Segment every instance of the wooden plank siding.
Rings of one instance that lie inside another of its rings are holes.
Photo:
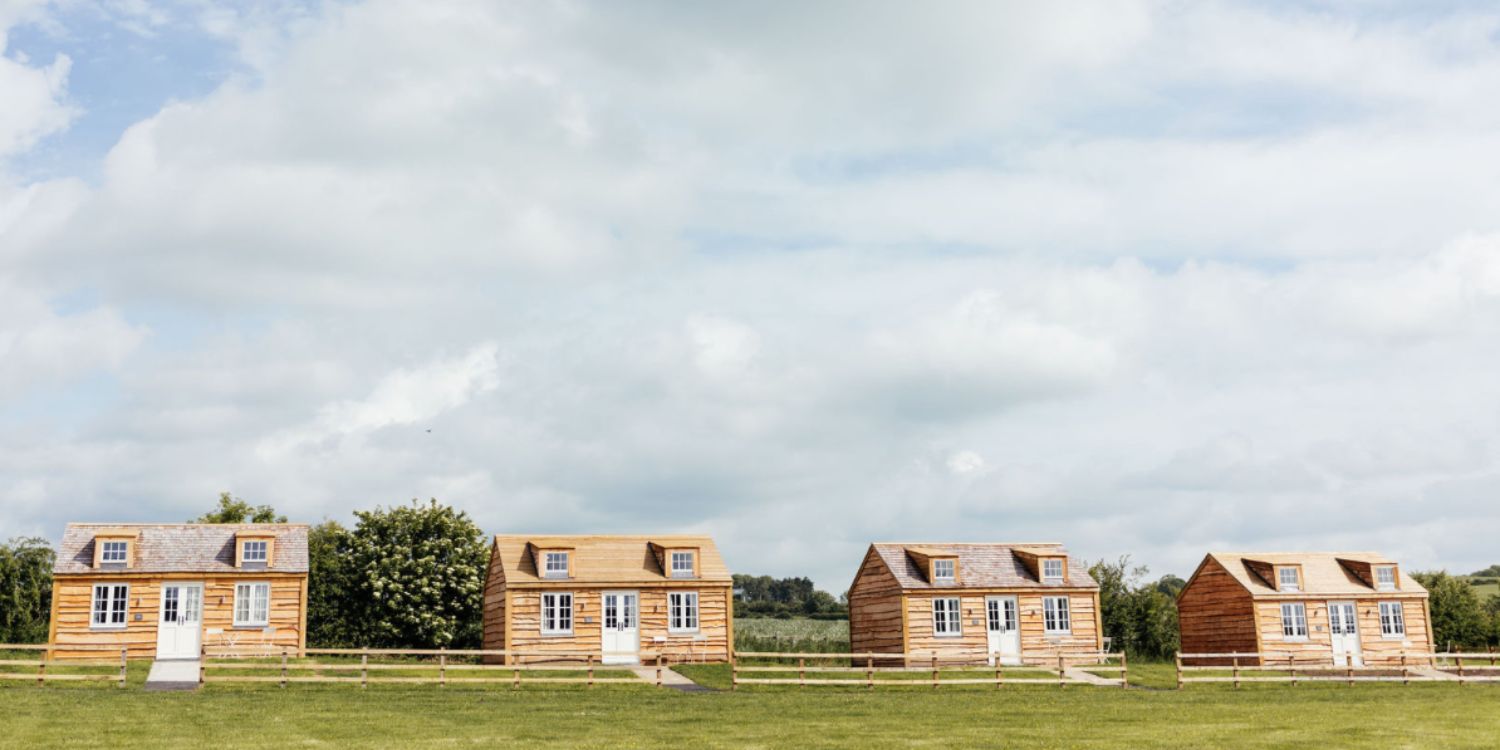
[[[144,574],[140,575],[55,576],[54,583],[52,638],[54,658],[98,658],[97,650],[69,650],[73,645],[126,647],[129,658],[155,658],[161,590],[165,580],[204,583],[201,642],[209,648],[230,646],[231,642],[238,648],[288,648],[299,654],[305,646],[305,617],[306,575],[258,571],[243,575]],[[90,627],[92,588],[95,584],[128,584],[130,588],[124,629],[97,630]],[[233,627],[234,585],[239,582],[266,582],[270,583],[269,624],[265,627]]]
[[[904,652],[903,600],[902,591],[899,583],[872,548],[868,552],[850,588],[849,603],[849,620],[851,649],[852,653],[895,653]],[[881,666],[890,666],[882,661]]]
[[[719,586],[697,587],[679,586],[653,588],[613,586],[596,588],[578,587],[569,590],[573,595],[573,633],[568,635],[544,635],[541,631],[541,590],[510,590],[508,606],[503,597],[491,615],[502,619],[508,626],[510,640],[505,649],[530,652],[555,652],[569,655],[588,654],[602,658],[602,595],[604,591],[631,590],[639,592],[639,635],[641,653],[662,654],[670,661],[698,661],[723,662],[729,659],[732,588]],[[668,626],[668,591],[696,591],[699,596],[699,629],[691,633],[672,633]],[[487,621],[487,638],[494,634],[504,639],[505,625],[493,629]],[[546,657],[527,657],[520,661],[536,661]]]
[[[985,606],[988,596],[1016,596],[1022,658],[1049,657],[1061,652],[1097,652],[1101,646],[1101,634],[1095,591],[1091,589],[1026,589],[1002,589],[935,591],[908,593],[904,596],[907,625],[906,651],[911,654],[937,651],[940,655],[988,651],[988,637]],[[933,632],[933,598],[960,598],[961,632],[958,636],[936,636]],[[1070,614],[1070,634],[1046,634],[1043,611],[1043,597],[1068,597]]]
[[[1260,650],[1252,595],[1213,558],[1207,558],[1183,589],[1178,602],[1181,653],[1254,653]],[[1279,640],[1280,628],[1278,619],[1276,634]],[[1201,661],[1205,665],[1219,662]]]
[[[1402,651],[1413,653],[1431,653],[1433,649],[1423,598],[1394,596],[1387,594],[1362,597],[1333,597],[1329,598],[1261,600],[1255,603],[1255,622],[1260,629],[1262,649],[1267,652],[1294,654],[1297,659],[1312,661],[1329,659],[1332,655],[1332,638],[1329,627],[1328,602],[1354,602],[1359,629],[1361,652],[1367,664],[1398,662]],[[1309,632],[1305,640],[1286,639],[1282,631],[1281,604],[1294,601],[1305,604]],[[1379,614],[1379,602],[1401,601],[1406,631],[1405,638],[1387,638],[1382,635]]]

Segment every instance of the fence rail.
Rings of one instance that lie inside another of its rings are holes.
[[[1331,656],[1285,652],[1179,653],[1175,658],[1178,690],[1188,683],[1228,683],[1238,688],[1243,683],[1288,683],[1294,687],[1301,682],[1342,682],[1351,686],[1361,682],[1398,682],[1402,683],[1456,681],[1460,684],[1472,682],[1500,682],[1500,653],[1491,652],[1402,652],[1397,655],[1370,654],[1364,656],[1362,664],[1335,664]],[[1207,661],[1218,662],[1214,664],[1201,664]],[[1194,660],[1200,664],[1184,664]]]
[[[731,661],[731,690],[737,690],[740,685],[795,685],[799,686],[848,685],[864,686],[872,690],[878,686],[928,686],[936,690],[945,685],[994,685],[997,689],[1007,684],[1084,684],[1128,686],[1128,669],[1124,653],[1086,652],[1065,652],[1021,658],[1021,664],[1005,665],[1002,654],[979,651],[966,652],[872,652],[850,653],[735,652]],[[1095,675],[1090,680],[1079,677],[1074,669],[1090,672],[1119,672],[1119,678],[1108,678]],[[1046,672],[1048,677],[1007,677],[1006,669],[1018,669],[1025,673]],[[930,673],[930,681],[887,676],[902,673]],[[741,677],[742,673],[754,675],[794,673],[796,677]],[[901,660],[903,665],[875,665],[877,661]],[[755,663],[759,661],[783,662],[796,659],[796,666],[783,663]],[[981,678],[969,676],[981,671],[993,673]],[[817,676],[841,674],[862,676],[837,677]]]
[[[636,665],[603,664],[597,654],[576,652],[462,649],[305,649],[300,659],[291,648],[269,653],[262,649],[247,651],[203,648],[200,659],[199,683],[277,683],[282,687],[294,683],[357,683],[362,689],[372,684],[435,684],[441,687],[451,684],[509,684],[516,690],[524,683],[575,684],[591,687],[601,684],[645,684],[640,677],[599,676],[596,672],[638,669]],[[641,664],[655,664],[655,686],[661,686],[667,662],[664,654],[641,654]],[[492,664],[449,661],[453,658],[489,658],[503,660]],[[316,657],[346,657],[359,656],[359,662],[320,660]],[[584,673],[572,676],[557,676],[558,672]],[[409,674],[384,674],[399,670]]]
[[[88,659],[71,659],[64,662],[55,661],[50,658],[53,646],[44,644],[0,644],[0,652],[13,651],[28,651],[43,652],[37,659],[0,658],[0,680],[34,680],[39,687],[50,681],[114,681],[117,687],[123,688],[126,684],[127,668],[127,649],[104,645],[67,645],[68,651],[96,651],[103,655],[107,654],[112,658]],[[90,672],[82,673],[70,671],[59,673],[55,669],[60,666],[71,670],[75,668],[96,669],[108,668],[110,672]],[[12,669],[18,667],[34,667],[36,671],[23,673]],[[119,655],[118,661],[112,657],[116,651]],[[51,665],[55,671],[47,671]]]

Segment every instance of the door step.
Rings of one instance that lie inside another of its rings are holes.
[[[147,691],[175,691],[196,690],[199,686],[198,681],[200,664],[198,660],[155,660],[152,665],[145,686]]]

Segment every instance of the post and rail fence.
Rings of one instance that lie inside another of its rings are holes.
[[[1049,684],[1062,686],[1080,684],[1129,687],[1128,669],[1125,654],[1095,651],[1063,652],[1023,657],[1018,664],[1005,664],[1006,656],[982,651],[943,652],[919,651],[913,652],[805,653],[801,652],[735,652],[731,659],[731,690],[737,690],[741,685],[860,686],[870,689],[895,686],[940,688],[944,686],[972,685]],[[1100,676],[1096,672],[1119,672],[1117,679]],[[1007,670],[1019,671],[1021,675],[1007,674]]]
[[[70,652],[91,651],[100,653],[99,659],[79,659],[57,660],[51,658],[54,646],[43,644],[0,644],[0,670],[0,680],[22,680],[35,681],[39,687],[50,681],[82,681],[115,682],[116,687],[122,688],[126,686],[128,653],[127,649],[108,645],[67,645],[66,650]],[[32,659],[13,658],[3,653],[9,651],[27,651],[42,652],[38,658]],[[19,667],[35,667],[34,673],[15,671]],[[108,668],[109,672],[97,671],[79,672],[74,669],[100,670]],[[59,672],[58,667],[68,671]],[[118,659],[112,658],[118,652]]]
[[[450,684],[509,684],[516,690],[524,683],[578,684],[588,687],[603,684],[644,684],[639,677],[608,676],[614,671],[637,669],[636,665],[602,664],[597,654],[578,652],[465,649],[304,649],[300,658],[293,659],[294,649],[228,650],[201,648],[199,683],[275,683],[284,688],[290,683],[349,683],[365,688],[372,684],[434,684],[442,688]],[[656,663],[656,685],[661,686],[664,654],[641,654],[641,664]],[[490,658],[500,663],[481,663]]]
[[[1346,659],[1344,664],[1337,664],[1331,655],[1282,652],[1178,653],[1175,658],[1178,690],[1191,683],[1212,683],[1231,684],[1236,688],[1249,683],[1286,683],[1294,687],[1300,683],[1315,682],[1331,682],[1352,685],[1363,682],[1397,682],[1406,685],[1416,682],[1500,682],[1500,653],[1490,652],[1402,652],[1393,655],[1365,654],[1358,665]]]

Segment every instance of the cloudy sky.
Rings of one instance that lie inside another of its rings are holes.
[[[223,489],[307,522],[431,496],[469,511],[487,532],[712,532],[737,571],[806,576],[841,592],[870,540],[1062,541],[1089,559],[1129,554],[1158,573],[1188,574],[1206,549],[1378,549],[1416,568],[1476,569],[1500,559],[1500,12],[1458,2],[1102,3],[773,4],[405,2],[223,5],[0,0],[0,534],[58,537],[66,520],[178,521],[205,511]]]

